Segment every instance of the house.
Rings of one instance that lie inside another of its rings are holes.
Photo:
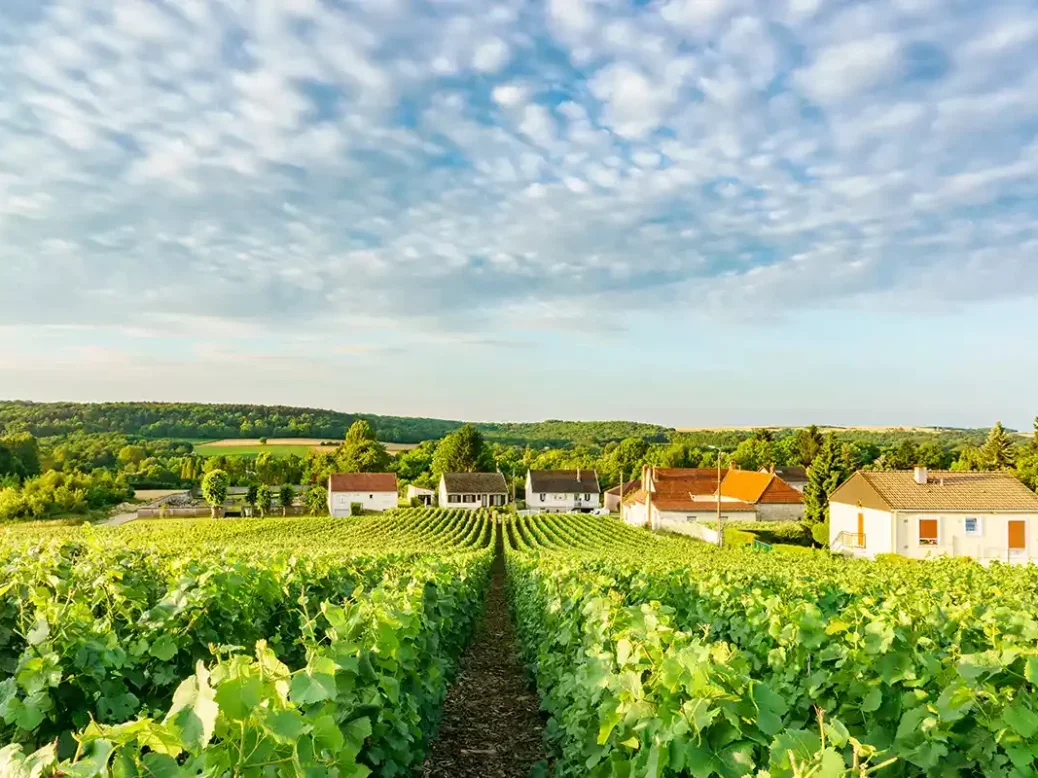
[[[504,476],[499,472],[494,473],[442,473],[439,488],[439,507],[444,508],[459,508],[474,509],[501,506],[508,503],[508,491]]]
[[[398,507],[398,496],[396,475],[392,473],[341,473],[330,475],[328,486],[328,503],[330,515],[334,517],[345,517],[351,515],[351,505],[360,504],[364,510],[383,511]]]
[[[808,472],[806,467],[799,466],[775,467],[773,466],[769,468],[762,468],[760,472],[765,473],[772,473],[780,478],[795,490],[802,493],[807,485],[808,477]]]
[[[640,486],[626,495],[623,502],[622,517],[625,522],[637,526],[650,526],[655,529],[672,528],[676,525],[716,519],[718,503],[717,494],[719,482],[717,470],[712,468],[660,468],[646,466],[643,470]],[[754,506],[731,500],[722,500],[722,520],[753,520],[757,512]],[[728,470],[721,470],[721,480],[727,475]]]
[[[803,495],[793,488],[775,473],[732,469],[725,474],[721,487],[722,502],[730,500],[756,506],[756,521],[798,521],[804,519]]]
[[[643,468],[641,486],[624,497],[622,515],[625,522],[638,526],[674,529],[679,525],[716,520],[719,507],[722,520],[765,521],[802,519],[803,515],[803,496],[774,474],[723,468],[720,472],[720,490],[718,470],[711,468],[675,469],[648,467]]]
[[[1011,474],[998,472],[930,472],[923,466],[912,471],[859,471],[830,496],[830,548],[834,551],[868,558],[891,553],[913,558],[922,558],[940,555],[967,556],[983,561],[1024,562],[1038,560],[1038,496]]]
[[[624,496],[639,488],[641,482],[637,479],[633,479],[605,491],[604,496],[604,507],[611,513],[619,512],[621,503]]]
[[[584,469],[570,470],[528,471],[525,490],[527,509],[552,513],[587,512],[599,508],[601,492],[596,471]]]
[[[416,499],[426,506],[431,506],[435,503],[436,493],[434,490],[417,486],[412,484],[407,487],[406,496],[408,502],[412,502]]]

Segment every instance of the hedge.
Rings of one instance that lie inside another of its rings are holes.
[[[730,546],[749,545],[756,539],[769,544],[783,544],[805,546],[813,546],[813,540],[811,526],[806,522],[766,522],[730,521],[724,525],[725,544]]]

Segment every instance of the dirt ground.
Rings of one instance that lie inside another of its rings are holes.
[[[544,724],[537,695],[529,686],[517,653],[516,641],[505,597],[503,556],[500,547],[495,560],[485,618],[479,626],[473,643],[462,658],[460,672],[446,699],[443,719],[427,760],[416,776],[423,778],[525,778],[549,775],[543,738]]]

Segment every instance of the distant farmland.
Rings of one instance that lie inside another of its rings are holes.
[[[311,450],[334,452],[339,443],[313,438],[271,438],[265,445],[260,443],[258,439],[228,439],[198,442],[194,446],[194,452],[202,456],[234,455],[239,456],[254,456],[260,453],[268,453],[274,456],[286,456],[293,455],[304,456]],[[413,449],[418,444],[385,443],[387,449],[392,453]],[[332,443],[332,445],[321,445],[325,443]]]

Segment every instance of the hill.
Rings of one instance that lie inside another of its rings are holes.
[[[30,432],[38,437],[62,436],[74,433],[116,433],[154,439],[211,440],[233,438],[315,438],[323,440],[340,440],[355,421],[363,419],[371,424],[380,440],[389,443],[414,443],[438,439],[463,425],[463,421],[341,412],[324,409],[239,404],[227,405],[188,403],[38,403],[22,401],[0,401],[0,430]],[[543,422],[519,423],[477,423],[487,440],[517,445],[558,446],[574,443],[603,443],[634,436],[663,441],[671,430],[660,426],[633,422],[578,422],[551,420]]]

